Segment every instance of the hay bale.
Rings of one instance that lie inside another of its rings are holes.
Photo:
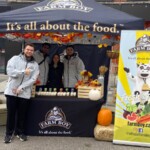
[[[7,111],[6,104],[0,104],[0,125],[6,125],[7,113]]]
[[[7,80],[3,81],[0,81],[0,93],[3,93],[5,89],[7,82]]]
[[[6,103],[6,98],[4,94],[0,94],[0,105],[2,102],[2,104]]]
[[[113,139],[114,129],[114,125],[110,124],[112,125],[106,126],[102,126],[97,124],[94,129],[94,136],[96,140],[108,141],[112,141]]]

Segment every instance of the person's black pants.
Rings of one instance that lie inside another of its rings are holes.
[[[7,103],[6,101],[7,109],[7,116],[6,131],[6,135],[12,135],[15,130],[16,134],[24,134],[25,127],[25,123],[27,111],[28,106],[29,102],[29,99],[26,99],[13,96],[6,95],[6,97]]]

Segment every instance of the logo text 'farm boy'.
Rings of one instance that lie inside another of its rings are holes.
[[[66,117],[64,113],[61,108],[55,107],[54,108],[47,112],[46,116],[45,117],[45,121],[39,123],[40,128],[42,129],[52,126],[57,126],[62,127],[68,129],[71,127],[71,123],[66,121]]]
[[[36,7],[35,10],[37,11],[41,11],[56,10],[61,10],[63,9],[68,10],[72,10],[85,12],[89,12],[93,10],[93,8],[88,7],[84,6],[80,0],[50,0],[52,1],[48,2],[46,6]]]

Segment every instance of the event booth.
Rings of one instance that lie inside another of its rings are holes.
[[[128,30],[143,29],[144,25],[143,19],[138,18],[117,10],[105,6],[97,3],[93,0],[46,0],[31,6],[0,14],[0,37],[9,39],[15,41],[23,42],[21,43],[32,41],[30,42],[36,43],[36,47],[39,48],[41,43],[47,42],[52,45],[50,53],[50,58],[55,52],[62,54],[67,44],[74,44],[76,50],[83,61],[87,70],[93,73],[93,78],[96,79],[99,72],[99,66],[105,66],[109,69],[110,59],[108,56],[107,50],[111,51],[112,47],[120,42],[120,36],[121,30]],[[97,114],[101,107],[106,101],[108,78],[108,70],[105,75],[104,94],[98,101],[90,101],[89,98],[80,98],[76,96],[51,96],[37,95],[31,99],[29,108],[26,132],[30,135],[43,135],[76,136],[93,136],[93,130],[96,123]],[[55,110],[59,111],[61,113],[63,120],[50,119],[51,112]],[[75,89],[74,92],[78,92]]]

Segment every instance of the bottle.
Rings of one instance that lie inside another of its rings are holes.
[[[104,89],[104,76],[102,75],[98,75],[98,80],[100,84],[101,82],[101,84],[103,87]]]

